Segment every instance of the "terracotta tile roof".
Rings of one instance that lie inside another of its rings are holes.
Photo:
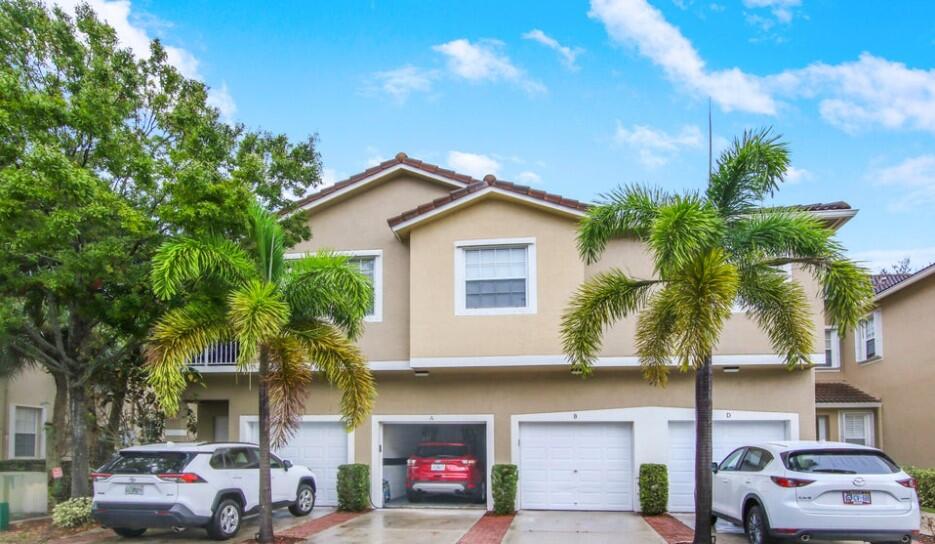
[[[834,201],[836,202],[824,203],[817,203],[798,205],[791,207],[807,211],[820,211],[843,210],[848,210],[852,208],[847,202],[841,201]]]
[[[589,208],[588,204],[533,188],[504,181],[498,181],[493,175],[488,175],[483,180],[471,184],[463,188],[456,189],[446,195],[390,218],[386,221],[392,227],[420,216],[438,208],[466,197],[472,194],[490,187],[529,197],[553,204],[565,207],[578,212],[585,212]]]
[[[479,182],[476,178],[447,169],[419,160],[410,158],[405,153],[400,152],[392,159],[385,161],[362,172],[322,189],[295,202],[292,208],[299,208],[367,178],[401,164],[432,174],[446,178],[466,185]]]
[[[878,295],[899,284],[909,279],[925,274],[931,273],[935,267],[935,263],[932,263],[912,273],[902,273],[898,274],[888,273],[871,275],[871,279],[873,284],[874,292]]]
[[[815,383],[815,403],[860,403],[881,402],[879,399],[857,388],[845,383],[835,382],[827,383]]]

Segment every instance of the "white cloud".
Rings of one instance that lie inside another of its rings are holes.
[[[787,71],[769,78],[769,85],[779,92],[794,96],[819,99],[819,111],[826,121],[848,132],[854,132],[874,125],[890,129],[907,128],[935,132],[935,69],[917,69],[864,52],[857,60],[834,65],[815,63],[801,69]]]
[[[897,209],[903,209],[915,206],[930,206],[935,204],[935,154],[927,154],[909,158],[897,164],[877,169],[869,174],[870,179],[879,184],[895,187],[903,191],[899,198],[891,204]]]
[[[659,167],[667,163],[681,150],[685,148],[699,148],[703,142],[702,132],[697,126],[685,125],[677,134],[670,134],[662,130],[643,125],[635,125],[629,128],[618,121],[614,136],[614,140],[617,144],[626,146],[636,150],[643,165],[649,168]]]
[[[707,69],[703,60],[690,42],[677,28],[666,21],[661,12],[643,0],[592,0],[589,16],[601,21],[612,38],[619,42],[635,46],[641,55],[647,57],[662,68],[668,78],[694,92],[711,98],[725,111],[739,110],[753,113],[772,114],[776,112],[777,104],[758,78],[747,74],[737,68],[712,71]]]
[[[452,74],[472,82],[495,81],[505,80],[516,84],[530,94],[535,94],[545,92],[547,88],[541,83],[529,78],[525,72],[513,64],[509,57],[501,53],[502,43],[494,40],[483,40],[473,43],[466,39],[457,39],[446,43],[433,46],[434,50],[446,56],[448,69]]]
[[[748,8],[768,8],[778,22],[787,24],[791,22],[794,16],[793,9],[801,5],[801,0],[743,0],[744,6]]]
[[[431,92],[434,81],[438,75],[436,71],[423,69],[412,65],[406,65],[396,69],[378,72],[373,76],[379,84],[379,88],[399,103],[405,102],[409,95],[415,92]]]
[[[787,170],[784,178],[787,183],[791,184],[795,184],[812,179],[813,175],[811,171],[803,168],[799,168],[790,165]]]
[[[471,176],[480,179],[489,174],[496,176],[501,168],[501,164],[493,158],[487,155],[452,150],[448,153],[447,162],[448,166],[454,170]]]
[[[884,267],[892,268],[896,264],[903,259],[908,257],[914,269],[917,269],[935,262],[935,247],[922,247],[918,248],[892,249],[869,250],[850,253],[851,258],[859,263],[873,272],[878,272]]]
[[[148,58],[150,54],[150,43],[152,39],[142,22],[145,18],[132,12],[132,3],[128,0],[55,0],[54,3],[73,15],[77,6],[86,2],[101,20],[113,27],[121,45],[130,49],[140,58]],[[199,61],[193,54],[182,48],[163,44],[169,64],[177,68],[182,75],[188,78],[200,80],[204,79],[199,70]],[[236,106],[225,82],[220,88],[210,88],[208,103],[219,109],[223,118],[230,121],[236,110]],[[148,17],[150,24],[159,24],[152,17]]]
[[[577,70],[576,59],[584,50],[579,47],[574,47],[564,46],[553,37],[549,36],[539,29],[534,29],[523,34],[522,38],[535,41],[555,51],[559,54],[564,65],[571,70]]]
[[[522,184],[531,185],[539,184],[541,181],[541,176],[534,172],[530,171],[521,171],[516,177],[516,181]]]

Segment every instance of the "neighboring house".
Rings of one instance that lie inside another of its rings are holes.
[[[841,337],[835,329],[826,328],[826,352],[830,357],[827,367],[816,371],[816,425],[818,438],[866,444],[884,448],[898,463],[935,468],[935,425],[931,416],[935,411],[935,329],[931,315],[935,307],[935,263],[913,274],[882,274],[873,276],[876,308],[862,321],[856,331],[848,331]]]
[[[315,470],[320,477],[319,504],[334,504],[336,465],[351,462],[370,464],[373,504],[384,507],[384,482],[393,504],[404,494],[406,460],[420,439],[451,440],[469,443],[488,471],[493,463],[515,463],[520,467],[519,507],[530,509],[638,510],[636,477],[641,463],[667,463],[670,468],[670,510],[687,512],[693,508],[693,376],[674,372],[666,389],[650,386],[642,378],[633,342],[635,319],[624,320],[606,334],[603,351],[590,380],[572,374],[562,351],[559,330],[561,315],[575,289],[590,276],[616,266],[636,276],[651,277],[653,268],[647,250],[634,240],[614,240],[602,261],[590,266],[580,260],[576,246],[577,227],[587,204],[487,177],[479,180],[400,155],[304,199],[298,205],[309,212],[313,238],[290,250],[296,256],[323,248],[347,253],[374,282],[375,300],[360,343],[376,376],[378,396],[371,418],[348,435],[338,418],[338,392],[322,380],[311,387],[301,429],[282,455]],[[755,440],[812,438],[815,434],[814,370],[788,372],[754,322],[739,310],[729,320],[714,358],[715,458],[721,458],[738,445]],[[184,400],[198,407],[198,439],[256,440],[257,402],[254,377],[233,373],[232,359],[213,352],[193,365],[203,373],[205,387],[191,387]],[[808,273],[797,268],[788,272],[811,293],[816,347],[821,347],[825,321],[817,284]],[[800,207],[838,228],[857,212],[841,202]],[[818,348],[812,358],[821,363],[825,356]]]
[[[0,450],[0,459],[44,459],[46,444],[44,426],[47,421],[51,421],[55,394],[55,385],[53,377],[39,367],[30,366],[8,378],[0,378],[0,421],[0,435],[2,439]]]

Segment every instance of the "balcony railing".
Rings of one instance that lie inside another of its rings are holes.
[[[190,360],[189,365],[197,368],[212,367],[232,366],[236,364],[239,352],[239,344],[235,341],[216,344]]]

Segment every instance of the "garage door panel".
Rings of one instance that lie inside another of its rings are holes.
[[[670,443],[668,469],[670,486],[668,510],[675,512],[686,512],[694,510],[695,422],[670,422],[669,427],[669,437]],[[786,425],[784,421],[769,420],[765,421],[716,421],[713,425],[713,438],[712,457],[715,462],[720,462],[731,452],[737,448],[752,443],[787,439],[786,432]]]
[[[520,487],[522,508],[531,509],[579,510],[632,510],[632,432],[629,424],[621,423],[522,423],[520,427]]]

